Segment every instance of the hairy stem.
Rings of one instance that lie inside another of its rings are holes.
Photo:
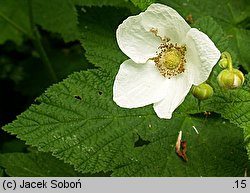
[[[32,32],[32,37],[34,44],[36,47],[37,51],[38,51],[42,61],[46,67],[48,72],[50,75],[53,82],[57,82],[57,77],[52,66],[41,42],[40,35],[40,34],[34,22],[33,17],[32,0],[28,0],[29,12],[30,23]]]

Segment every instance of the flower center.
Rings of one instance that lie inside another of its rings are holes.
[[[168,69],[172,70],[177,68],[180,65],[181,61],[181,52],[175,49],[173,49],[163,53],[161,59],[160,57],[160,62]]]
[[[160,45],[159,50],[160,48],[160,53],[158,53],[158,56],[154,58],[153,59],[161,74],[165,77],[170,78],[179,74],[183,73],[185,70],[184,66],[186,62],[185,56],[186,50],[186,46],[178,46],[176,43],[175,45],[171,43],[165,42],[164,42]]]
[[[159,47],[159,52],[157,52],[157,56],[153,58],[149,58],[154,61],[156,66],[161,74],[166,78],[170,78],[179,74],[183,73],[185,70],[184,66],[186,62],[185,56],[186,52],[186,46],[184,45],[178,46],[176,42],[176,44],[170,43],[170,39],[165,37],[163,38],[158,35],[158,30],[154,28],[150,29],[150,30],[155,36],[160,38],[162,42]]]

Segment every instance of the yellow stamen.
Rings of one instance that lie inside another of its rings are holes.
[[[170,78],[179,74],[183,73],[185,70],[184,66],[186,62],[185,56],[186,52],[186,47],[185,45],[179,46],[176,44],[170,43],[170,38],[165,37],[161,37],[158,33],[158,29],[153,28],[149,30],[155,35],[155,36],[160,38],[162,42],[160,46],[159,47],[160,52],[158,53],[157,51],[157,56],[153,58],[150,58],[150,60],[153,60],[160,73],[166,78]]]

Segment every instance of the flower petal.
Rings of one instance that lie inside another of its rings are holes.
[[[157,102],[163,99],[165,95],[164,89],[168,83],[168,79],[164,78],[159,72],[152,61],[150,61],[144,64],[138,64],[129,59],[122,63],[120,67],[119,71],[115,79],[113,90],[113,99],[120,107],[131,108],[135,108],[140,107]]]
[[[188,72],[189,76],[189,81],[193,83],[194,85],[198,85],[207,80],[212,70],[212,69],[219,59],[221,54],[214,44],[207,35],[194,28],[193,28],[188,31],[185,42],[187,47],[186,59],[187,61],[186,68]]]
[[[135,62],[138,63],[145,63],[148,59],[156,56],[156,52],[161,42],[162,41],[151,32],[145,30],[141,23],[143,15],[142,16],[142,13],[136,16],[131,16],[126,19],[123,23],[119,25],[117,30],[116,33],[117,42],[120,48],[123,52],[124,53]]]
[[[172,78],[171,77],[171,81],[173,78],[174,83],[170,84],[169,84],[167,88],[164,88],[168,91],[167,93],[163,100],[160,101],[154,104],[154,109],[159,118],[171,119],[173,111],[184,101],[185,97],[188,93],[192,85],[188,80],[188,74],[186,73],[184,73]]]
[[[156,34],[152,32],[152,29],[157,30],[157,34],[163,38],[170,38],[171,41],[175,43],[182,43],[186,36],[186,33],[189,31],[190,27],[180,15],[173,9],[165,5],[159,4],[151,4],[146,11],[141,13],[138,15],[129,17],[120,25],[118,27],[116,34],[117,41],[120,48],[127,56],[137,63],[145,63],[148,59],[157,56],[156,52],[158,48],[162,42],[161,38],[156,36]]]
[[[172,8],[165,5],[159,4],[151,4],[148,8],[145,13],[142,14],[142,24],[147,31],[148,31],[152,28],[156,28],[158,31],[158,35],[162,36],[160,37],[165,37],[170,38],[171,42],[178,43],[182,43],[186,36],[186,34],[190,29],[191,28],[187,23],[178,13],[178,12],[173,9]]]

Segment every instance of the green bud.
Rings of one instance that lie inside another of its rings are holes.
[[[227,68],[228,66],[228,62],[227,58],[222,58],[219,62],[219,66],[222,68]]]
[[[232,89],[240,87],[244,82],[244,76],[242,72],[240,70],[236,69],[228,70],[230,69],[226,69],[222,71],[221,71],[218,76],[217,79],[220,86],[221,87],[227,89]]]
[[[193,96],[200,100],[204,100],[207,99],[213,95],[213,89],[210,85],[206,83],[203,83],[197,86],[193,86],[192,92]]]

